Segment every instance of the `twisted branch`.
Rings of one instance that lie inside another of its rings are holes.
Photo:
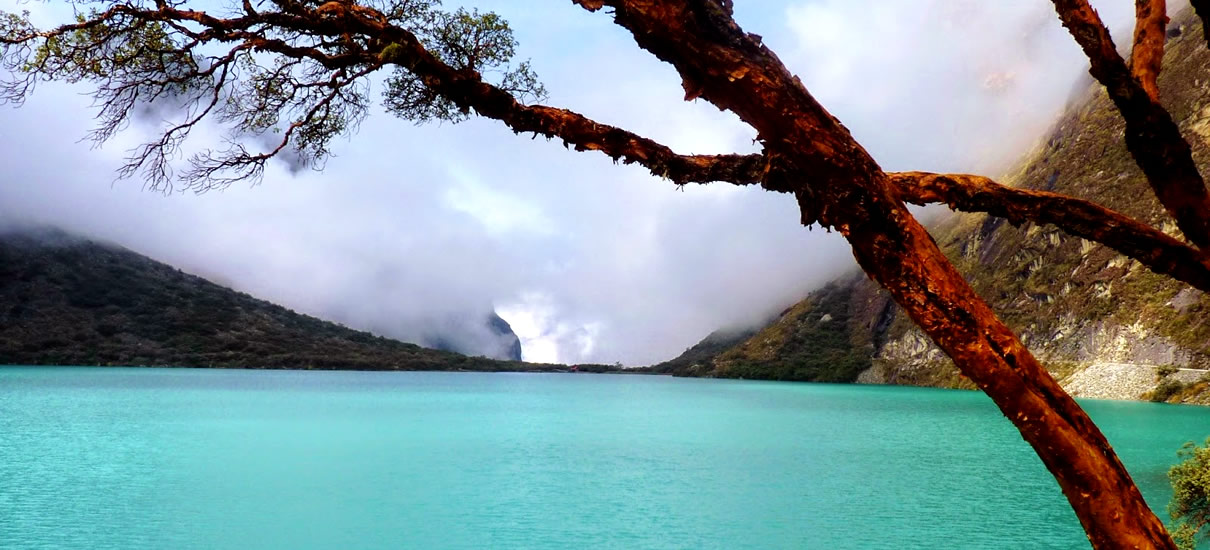
[[[1125,138],[1126,146],[1144,173],[1156,196],[1175,220],[1185,237],[1202,249],[1210,248],[1210,195],[1193,159],[1191,149],[1168,112],[1158,101],[1154,80],[1159,71],[1159,58],[1162,54],[1163,1],[1137,0],[1139,18],[1136,30],[1136,44],[1144,47],[1132,56],[1134,66],[1130,68],[1117,52],[1109,33],[1099,17],[1086,0],[1052,0],[1060,19],[1090,60],[1092,75],[1104,86],[1126,123]]]
[[[1052,224],[1072,235],[1103,244],[1145,265],[1153,271],[1187,283],[1201,290],[1210,291],[1210,259],[1185,243],[1139,221],[1091,202],[1050,192],[1019,189],[1003,186],[983,176],[918,172],[888,173],[890,180],[903,200],[916,204],[945,203],[954,209],[969,212],[983,212],[1006,219],[1015,225],[1028,221],[1041,225]]]
[[[730,0],[572,0],[591,11],[613,7],[614,22],[629,30],[638,45],[677,68],[688,96],[699,96],[736,114],[756,129],[768,152],[787,162],[785,188],[795,193],[804,222],[817,220],[839,229],[851,245],[858,263],[956,363],[959,369],[987,393],[1031,445],[1058,482],[1095,548],[1175,548],[1163,525],[1150,510],[1129,475],[1098,428],[967,283],[906,208],[886,175],[836,118],[829,114],[761,41],[745,33],[732,18]]]

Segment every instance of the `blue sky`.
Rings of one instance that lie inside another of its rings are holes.
[[[600,154],[567,152],[561,144],[519,137],[494,121],[475,119],[456,125],[411,125],[376,108],[359,132],[337,143],[325,171],[294,174],[275,164],[259,187],[238,186],[204,195],[149,193],[134,180],[113,182],[113,171],[126,150],[152,134],[155,125],[136,125],[98,150],[78,141],[89,128],[91,114],[81,89],[45,84],[22,109],[0,108],[0,219],[50,223],[113,241],[219,282],[307,313],[390,336],[414,340],[435,317],[494,308],[515,326],[529,360],[645,364],[672,357],[717,327],[754,322],[790,304],[830,278],[855,266],[845,243],[837,235],[801,227],[791,197],[719,184],[678,189],[637,167],[616,165]],[[913,0],[736,1],[737,19],[747,30],[761,35],[825,106],[841,119],[888,170],[974,171],[996,176],[1034,141],[1086,77],[1086,62],[1045,1]],[[519,57],[531,59],[554,104],[649,136],[685,153],[753,152],[753,131],[704,101],[686,102],[674,70],[642,51],[603,13],[589,13],[566,2],[499,0],[463,3],[499,12],[512,23],[520,42]],[[1115,28],[1127,25],[1131,2],[1094,2]],[[5,0],[2,9],[32,9],[44,19],[63,9],[58,4],[15,4]],[[202,143],[221,133],[211,127],[199,136]]]

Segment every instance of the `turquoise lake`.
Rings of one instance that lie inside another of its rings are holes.
[[[680,379],[653,376],[541,374],[408,373],[0,367],[0,548],[175,549],[562,548],[1089,548],[1082,531],[1053,479],[1013,428],[981,393],[912,388]],[[1083,404],[1106,433],[1152,505],[1161,514],[1169,496],[1165,473],[1181,443],[1210,436],[1210,408],[1086,400]]]

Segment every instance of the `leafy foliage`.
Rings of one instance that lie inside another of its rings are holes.
[[[1210,524],[1210,438],[1200,447],[1191,442],[1187,442],[1178,453],[1182,461],[1169,469],[1168,476],[1173,488],[1174,494],[1168,506],[1168,511],[1174,522],[1172,534],[1175,541],[1182,550],[1192,550],[1196,549],[1198,538],[1206,538],[1206,526]]]
[[[1186,388],[1186,384],[1178,380],[1170,379],[1166,379],[1159,383],[1155,389],[1151,392],[1149,400],[1153,402],[1166,402],[1174,396],[1180,393]]]
[[[522,101],[540,101],[546,93],[528,62],[511,64],[518,45],[507,22],[495,13],[463,10],[443,11],[438,0],[398,0],[371,2],[296,0],[227,8],[228,14],[191,11],[176,3],[96,1],[72,23],[44,31],[32,24],[29,13],[0,13],[0,68],[13,75],[0,83],[0,102],[21,103],[41,80],[89,84],[99,112],[90,139],[103,143],[145,112],[167,113],[158,139],[131,150],[119,176],[142,176],[150,188],[169,192],[178,184],[198,192],[224,187],[240,180],[259,181],[270,158],[283,158],[292,170],[323,167],[335,138],[356,130],[370,110],[372,75],[393,66],[395,71],[386,81],[384,103],[393,114],[417,122],[464,120],[470,111],[431,89],[428,81],[411,72],[412,60],[394,53],[402,49],[354,25],[391,25],[405,39],[416,39],[452,68],[481,77]],[[194,129],[208,116],[227,130],[222,148],[193,150],[184,169],[177,172],[174,160],[186,152],[185,144]]]
[[[507,22],[493,12],[481,13],[477,10],[468,11],[460,8],[452,13],[430,9],[425,11],[424,23],[415,27],[418,37],[430,52],[455,69],[483,74],[499,73],[498,86],[525,101],[539,101],[545,98],[546,92],[527,61],[510,68],[508,64],[514,55],[517,43]],[[386,106],[393,113],[402,118],[420,123],[435,121],[459,122],[466,119],[470,112],[425,85],[422,79],[400,66],[387,81]]]
[[[1166,364],[1160,366],[1156,368],[1156,375],[1157,379],[1162,379],[1173,374],[1177,373],[1180,369],[1175,365],[1171,364]]]

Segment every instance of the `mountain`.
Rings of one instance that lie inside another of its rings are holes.
[[[485,316],[470,313],[458,315],[450,315],[443,318],[429,321],[431,329],[419,342],[426,347],[468,355],[482,356],[495,359],[521,361],[522,357],[521,341],[507,322],[493,311]]]
[[[952,214],[934,223],[929,230],[941,248],[1006,323],[1015,330],[1064,387],[1077,396],[1210,403],[1210,311],[1210,296],[1160,275],[1104,246],[1070,236],[1054,227],[1025,223],[1016,228],[1005,220],[981,214]],[[680,375],[973,387],[944,355],[875,284],[857,272],[821,288],[743,341],[710,354],[676,358],[651,369]],[[1157,226],[1172,235],[1178,233],[1123,144],[1124,123],[1100,85],[1091,85],[1011,174],[999,180],[1008,185],[1052,191],[1089,199]],[[1189,141],[1200,166],[1210,159],[1210,50],[1205,49],[1200,22],[1188,10],[1172,19],[1160,83],[1162,98]]]
[[[501,361],[424,348],[384,338],[311,317],[221,286],[120,247],[89,240],[57,230],[44,228],[0,231],[0,364],[134,365],[391,370],[474,370],[478,371],[561,370],[563,366]],[[505,323],[493,315],[485,323],[485,331],[517,340]],[[519,359],[519,342],[505,353]]]
[[[487,324],[492,333],[500,339],[504,356],[501,358],[517,361],[521,361],[523,351],[520,339],[515,333],[509,323],[493,311],[488,319]]]
[[[754,328],[737,328],[735,329],[722,329],[714,331],[701,341],[688,349],[677,357],[653,367],[662,372],[678,374],[684,376],[699,376],[709,374],[705,372],[699,372],[712,358],[729,349],[749,339],[758,331]]]

